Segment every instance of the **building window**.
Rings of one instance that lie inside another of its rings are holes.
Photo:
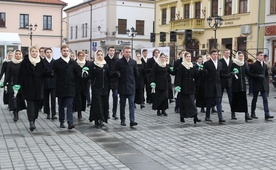
[[[170,10],[171,17],[170,15],[171,19],[169,20],[174,21],[175,20],[176,14],[176,7],[171,7],[171,12]]]
[[[29,24],[29,15],[27,14],[20,14],[20,28],[27,28],[27,27]]]
[[[239,3],[239,13],[247,13],[247,0],[240,0]]]
[[[167,9],[165,8],[166,9],[162,9],[162,19],[161,24],[164,25],[165,25],[167,21],[166,22],[167,18]]]
[[[144,35],[144,20],[136,20],[136,27],[137,35]]]
[[[225,15],[231,15],[232,13],[232,0],[225,0]]]
[[[75,39],[79,38],[78,37],[78,26],[75,26]]]
[[[212,0],[211,7],[211,15],[212,17],[216,15],[218,15],[218,0]]]
[[[46,30],[52,30],[52,16],[44,15],[43,18],[43,29]]]
[[[84,28],[84,24],[82,24],[82,37],[84,37],[84,32],[85,32]]]
[[[87,37],[88,33],[87,34],[88,28],[88,26],[86,22],[85,25],[85,30],[84,34],[85,32],[84,36]]]
[[[270,14],[276,14],[276,0],[270,0]]]
[[[201,2],[196,2],[195,5],[195,18],[200,18],[201,10]]]
[[[7,27],[5,25],[6,17],[5,13],[0,12],[0,27]]]
[[[185,4],[184,7],[184,19],[189,19],[190,17],[189,18],[190,10],[190,4]]]
[[[125,19],[118,19],[118,34],[126,34],[126,33],[127,27],[126,29],[127,24],[127,20]]]
[[[71,27],[70,30],[70,39],[73,39],[73,27]]]

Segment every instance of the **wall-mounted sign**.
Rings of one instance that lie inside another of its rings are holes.
[[[265,36],[269,36],[276,35],[276,25],[272,25],[274,26],[265,26]]]

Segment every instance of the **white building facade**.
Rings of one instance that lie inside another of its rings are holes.
[[[152,46],[150,39],[150,33],[153,32],[154,10],[154,1],[148,0],[89,0],[91,1],[86,1],[78,5],[72,7],[65,10],[67,14],[67,42],[72,52],[76,53],[81,50],[87,52],[91,58],[93,55],[93,51],[102,50],[106,53],[109,46],[114,46],[117,54],[121,51],[123,47],[127,45],[130,46],[133,44],[133,53],[143,48]],[[126,29],[131,29],[133,27],[137,32],[135,37],[128,36],[126,33]]]

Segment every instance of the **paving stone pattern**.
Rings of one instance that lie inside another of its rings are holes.
[[[70,130],[59,128],[59,124],[58,120],[47,120],[45,113],[40,113],[36,124],[37,128],[34,132],[30,132],[26,112],[25,110],[18,113],[20,118],[15,124],[12,119],[12,114],[0,100],[0,170],[21,169],[75,169],[114,170],[112,169],[127,170],[131,169],[138,170],[164,170],[168,169],[199,170],[227,170],[236,169],[265,170],[276,169],[275,154],[276,156],[276,120],[272,121],[265,121],[262,106],[262,100],[259,96],[256,113],[259,119],[245,123],[244,118],[244,113],[237,113],[238,120],[230,120],[230,110],[226,93],[224,94],[222,107],[224,111],[223,115],[227,122],[222,125],[218,124],[217,114],[212,114],[212,118],[214,122],[210,123],[203,121],[194,125],[192,119],[186,119],[185,123],[179,122],[179,114],[173,112],[175,103],[171,103],[167,111],[168,117],[161,116],[156,116],[156,112],[151,109],[151,105],[147,104],[145,108],[141,109],[137,105],[136,114],[136,120],[139,124],[134,129],[128,126],[122,127],[119,120],[110,119],[108,124],[100,129],[94,127],[94,123],[88,122],[89,108],[83,115],[86,120],[79,122],[74,114],[76,129]],[[271,86],[269,101],[270,114],[275,116],[276,110],[275,103],[276,89]],[[248,95],[249,111],[252,97]],[[204,114],[199,112],[199,118],[204,120]],[[110,105],[112,108],[112,102],[110,99]],[[1,88],[1,97],[3,92]]]

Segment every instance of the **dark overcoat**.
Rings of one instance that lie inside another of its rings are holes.
[[[229,63],[228,67],[227,64],[225,60],[226,59],[221,58],[223,59],[218,60],[222,63],[222,74],[226,75],[230,73],[231,72],[233,71],[231,70],[233,61],[229,59]],[[232,83],[232,79],[230,76],[229,78],[225,78],[221,79],[221,87],[224,88],[231,88]]]
[[[56,74],[56,97],[70,97],[74,98],[75,97],[75,93],[76,77],[81,76],[81,73],[75,60],[70,59],[68,63],[61,58],[60,58],[56,60],[55,59],[53,66],[54,73]]]
[[[109,81],[108,81],[110,77],[109,75],[110,73],[109,69],[109,65],[107,64],[104,65],[103,68],[98,67],[98,66],[93,63],[89,66],[89,73],[91,77],[91,81],[92,95],[108,95],[109,87]]]
[[[195,68],[194,67],[189,69],[186,68],[181,64],[178,68],[177,74],[175,78],[175,85],[181,87],[181,94],[195,94],[195,86],[196,88],[195,80],[197,72]]]
[[[0,81],[2,78],[2,77],[5,73],[7,69],[8,63],[10,62],[4,61],[2,64],[0,76]]]
[[[30,61],[28,57],[24,57],[23,61],[22,61],[19,69],[18,80],[18,84],[21,85],[22,92],[23,96],[24,99],[30,101],[37,100],[41,100],[43,99],[44,91],[44,80],[45,66],[43,61],[41,57],[41,61],[34,66]]]
[[[232,70],[235,68],[239,70],[239,73],[237,74],[237,78],[234,76],[232,79],[232,92],[245,92],[246,90],[246,82],[245,77],[248,76],[250,77],[250,73],[249,72],[248,67],[245,63],[243,66],[238,66],[237,64],[233,63],[231,67],[231,71]]]
[[[56,88],[56,76],[53,72],[53,68],[52,70],[53,66],[54,60],[53,58],[50,63],[45,59],[43,59],[43,60],[45,67],[44,85],[44,89],[52,89]]]
[[[119,60],[118,57],[115,56],[111,59],[108,55],[104,58],[109,67],[110,74],[113,74],[111,75],[115,74],[115,66],[117,61]],[[112,89],[117,89],[118,87],[118,77],[114,76],[113,77],[109,79],[109,87]]]
[[[131,58],[130,58],[128,62],[125,58],[126,57],[122,57],[122,58],[118,60],[115,67],[117,72],[119,76],[118,91],[119,94],[124,95],[135,95],[136,84],[136,80],[139,75],[136,61]]]
[[[251,75],[252,81],[252,87],[253,92],[260,92],[258,91],[265,92],[263,91],[268,92],[268,87],[266,79],[269,75],[268,74],[268,66],[264,63],[262,68],[260,61],[257,61],[251,65],[249,70]],[[263,77],[260,77],[260,75],[263,75]]]
[[[204,63],[204,70],[207,74],[206,73],[205,91],[205,97],[222,97],[221,84],[221,75],[222,65],[220,61],[218,61],[217,66],[217,70],[212,60],[210,59]]]

